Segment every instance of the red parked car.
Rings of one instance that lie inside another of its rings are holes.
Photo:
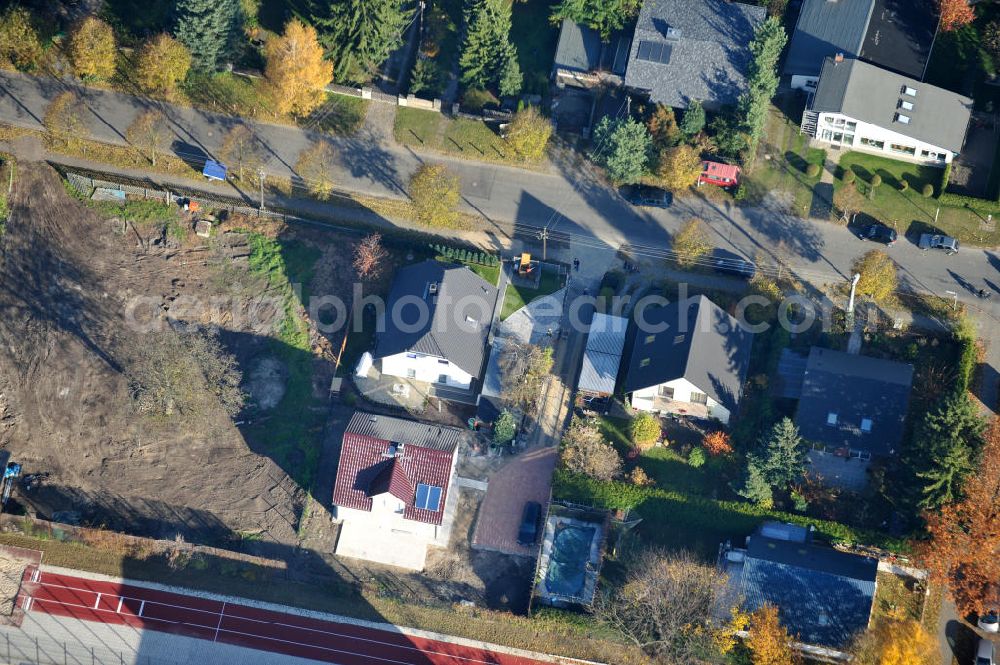
[[[739,166],[710,161],[705,161],[702,163],[703,169],[699,179],[699,184],[706,183],[726,188],[738,186],[741,170]]]

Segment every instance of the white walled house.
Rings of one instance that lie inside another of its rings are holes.
[[[386,305],[383,325],[377,335],[373,356],[378,363],[382,374],[463,390],[475,390],[481,382],[499,290],[465,266],[429,260],[402,268],[396,275]]]
[[[962,150],[971,115],[973,101],[969,98],[860,61],[838,56],[824,60],[818,83],[803,115],[801,130],[819,141],[847,149],[880,154],[886,157],[940,166],[950,163]]]
[[[699,418],[715,418],[726,425],[737,410],[749,364],[752,334],[741,326],[739,322],[704,296],[696,296],[680,302],[636,312],[631,338],[629,366],[624,382],[624,391],[630,395],[632,408],[655,413],[676,413]]]
[[[343,437],[333,497],[337,520],[341,523],[335,554],[416,570],[423,570],[427,546],[447,546],[458,495],[450,491],[455,474],[458,447],[463,433],[459,429],[361,412],[355,412]]]

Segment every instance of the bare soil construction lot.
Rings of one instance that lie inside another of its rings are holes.
[[[293,543],[304,494],[278,463],[251,449],[228,415],[209,394],[193,396],[203,409],[159,418],[135,413],[128,377],[138,350],[150,343],[152,333],[143,326],[176,311],[179,319],[219,324],[239,343],[233,350],[238,359],[254,357],[254,348],[266,349],[266,334],[235,322],[232,307],[178,311],[185,299],[229,298],[237,310],[252,307],[268,286],[246,269],[245,250],[200,240],[175,221],[123,225],[121,218],[110,220],[69,195],[56,173],[41,164],[20,168],[0,253],[0,445],[24,466],[24,473],[52,472],[41,488],[23,497],[43,518],[62,511],[88,522],[160,538],[182,537],[200,542],[217,542],[235,532],[249,532],[276,543]],[[264,309],[256,319],[266,327],[282,312]]]

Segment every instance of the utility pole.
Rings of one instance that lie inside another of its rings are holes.
[[[946,290],[945,293],[953,297],[953,310],[957,310],[957,292],[949,290]]]
[[[547,259],[547,241],[549,237],[549,232],[546,226],[537,236],[542,240],[543,244],[543,261]]]
[[[856,287],[861,277],[860,273],[855,273],[852,279],[849,300],[846,315],[848,327],[853,330],[854,322],[854,310]]]
[[[264,193],[264,185],[265,173],[263,168],[259,168],[258,172],[260,187],[260,213],[263,214],[265,210]]]

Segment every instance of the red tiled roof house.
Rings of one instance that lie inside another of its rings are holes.
[[[333,498],[337,519],[342,522],[336,549],[336,554],[416,570],[423,570],[427,545],[447,546],[458,493],[450,491],[454,476],[458,446],[464,432],[454,428],[359,412],[355,412],[343,437]]]

